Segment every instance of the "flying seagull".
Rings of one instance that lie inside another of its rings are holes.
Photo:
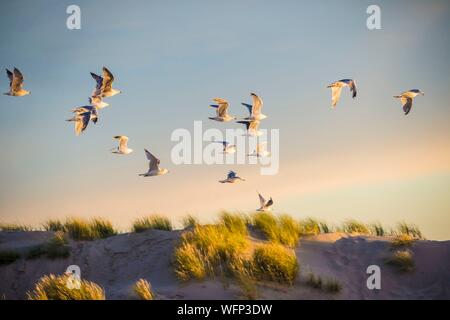
[[[228,110],[229,104],[227,100],[220,98],[214,98],[213,100],[218,104],[216,105],[210,105],[211,107],[216,108],[216,116],[214,117],[209,117],[209,119],[221,122],[228,122],[232,120],[236,119],[236,117],[231,116],[228,114]]]
[[[327,87],[332,89],[332,107],[334,108],[339,100],[342,88],[342,87],[347,86],[349,87],[352,93],[352,98],[356,98],[357,94],[357,90],[355,81],[351,79],[345,79],[334,82]]]
[[[109,104],[103,101],[101,97],[99,96],[92,96],[94,97],[89,97],[89,103],[93,106],[98,109],[102,109],[108,106],[109,106]]]
[[[223,153],[226,154],[232,154],[236,153],[236,145],[230,143],[226,141],[212,141],[214,142],[221,143],[223,146]]]
[[[412,103],[414,98],[418,95],[421,94],[423,97],[425,93],[420,90],[416,89],[412,89],[403,93],[400,95],[394,96],[394,98],[400,98],[401,104],[402,104],[405,115],[409,114],[410,111],[412,107]]]
[[[261,136],[262,134],[262,132],[258,130],[260,122],[261,121],[255,120],[243,120],[241,121],[237,121],[237,123],[243,124],[246,126],[247,132],[245,135],[250,136]]]
[[[248,108],[249,113],[249,117],[245,118],[245,120],[262,120],[266,118],[267,118],[267,116],[261,113],[262,105],[263,107],[263,102],[261,98],[254,93],[251,93],[252,101],[252,105],[244,103],[241,104]]]
[[[143,174],[139,174],[139,176],[147,177],[152,176],[158,176],[168,174],[169,170],[162,168],[159,167],[160,162],[161,161],[157,158],[146,149],[144,149],[147,158],[150,162],[149,163],[149,167],[148,172]]]
[[[220,183],[234,183],[242,181],[244,181],[246,180],[242,178],[238,176],[237,176],[236,172],[232,171],[229,171],[227,175],[227,178],[223,180],[219,180]]]
[[[262,195],[258,193],[259,198],[260,202],[260,208],[256,210],[259,211],[271,211],[272,209],[273,201],[271,197],[270,198],[267,202]]]
[[[129,139],[128,138],[127,136],[114,136],[114,139],[118,139],[119,141],[119,146],[111,151],[113,152],[111,153],[120,154],[129,154],[134,151],[128,147],[127,144]]]
[[[110,71],[105,67],[103,67],[103,69],[102,76],[99,76],[94,73],[91,72],[91,75],[95,80],[97,84],[92,94],[93,97],[111,97],[117,94],[121,93],[121,91],[116,89],[112,88],[113,80],[114,82],[114,77]]]
[[[97,108],[91,105],[87,106],[85,106],[77,107],[72,110],[73,113],[78,114],[82,114],[88,112],[90,113],[90,120],[91,120],[96,124],[98,120],[99,116],[98,117],[98,112]]]
[[[14,68],[12,73],[10,70],[6,69],[7,75],[10,81],[10,87],[9,92],[3,94],[13,96],[22,96],[30,94],[31,92],[24,89],[23,88],[23,84],[24,78],[21,72],[16,68]]]
[[[267,151],[266,148],[267,142],[257,143],[256,149],[253,153],[249,154],[248,155],[248,156],[265,157],[269,157],[271,154],[271,152]]]
[[[87,112],[80,113],[76,113],[76,115],[72,118],[65,121],[71,121],[75,122],[75,130],[76,136],[80,135],[87,127],[89,122],[91,118],[91,112],[87,111]]]

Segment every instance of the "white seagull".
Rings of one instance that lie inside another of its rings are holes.
[[[258,193],[259,198],[260,202],[260,208],[256,210],[259,211],[271,211],[272,209],[273,201],[271,197],[270,198],[267,202],[262,195]]]
[[[332,107],[334,108],[339,100],[342,88],[342,87],[347,86],[349,87],[352,93],[352,98],[356,98],[357,94],[357,90],[355,81],[351,79],[345,79],[334,82],[328,86],[326,87],[332,89]]]
[[[111,97],[117,94],[121,93],[121,91],[116,89],[112,88],[112,84],[114,80],[114,77],[110,71],[105,67],[103,67],[103,71],[102,76],[99,76],[94,73],[91,72],[91,76],[96,80],[97,84],[92,94],[93,98],[98,96],[102,98],[105,97]]]
[[[256,149],[253,153],[249,154],[248,155],[248,156],[265,157],[269,157],[271,154],[271,152],[267,151],[266,148],[267,142],[257,143]]]
[[[76,136],[79,136],[87,127],[91,118],[91,112],[87,111],[89,112],[78,113],[72,118],[65,121],[71,121],[75,122],[75,130]]]
[[[267,118],[267,116],[261,113],[262,105],[263,107],[263,102],[261,98],[254,93],[251,93],[252,101],[252,105],[244,103],[241,104],[248,108],[250,116],[244,119],[247,120],[262,120],[266,118]]]
[[[416,89],[412,89],[410,90],[405,92],[400,95],[394,96],[394,98],[400,98],[401,103],[403,107],[403,110],[405,114],[406,115],[411,111],[413,99],[420,94],[424,97],[424,93],[420,90]]]
[[[210,105],[211,107],[216,108],[216,117],[209,117],[209,119],[221,122],[228,122],[237,118],[232,116],[228,115],[228,110],[229,104],[227,100],[220,98],[214,98],[213,100],[218,104],[216,105]]]
[[[212,141],[214,142],[221,143],[223,146],[223,153],[226,154],[232,154],[236,153],[237,149],[236,150],[236,145],[230,143],[226,141]]]
[[[146,149],[144,149],[145,151],[146,156],[149,161],[149,167],[148,172],[143,174],[139,174],[139,176],[147,177],[152,176],[158,176],[167,174],[170,170],[163,168],[159,168],[160,160],[153,155]]]
[[[99,96],[92,96],[94,97],[89,97],[89,103],[93,106],[98,109],[102,109],[108,106],[109,106],[109,104],[103,101],[101,97]]]
[[[78,114],[82,114],[88,112],[90,113],[90,120],[91,120],[96,124],[99,118],[98,111],[96,107],[91,105],[87,106],[83,106],[72,109],[72,112]]]
[[[21,72],[16,68],[14,68],[12,73],[10,70],[6,69],[7,75],[10,81],[10,87],[9,92],[5,93],[4,94],[4,95],[15,96],[22,96],[30,94],[31,92],[24,89],[23,88],[23,84],[24,78]]]
[[[114,139],[118,139],[119,141],[119,145],[118,147],[113,149],[112,152],[112,153],[119,154],[129,154],[134,151],[128,147],[127,144],[129,139],[127,136],[123,136],[119,135],[120,136],[114,136]]]
[[[223,180],[219,180],[220,183],[234,183],[242,181],[244,181],[246,180],[242,178],[238,176],[237,176],[236,172],[232,171],[229,171],[228,175],[227,173],[227,178]]]
[[[242,121],[237,121],[237,123],[243,124],[246,126],[247,132],[245,135],[248,136],[261,136],[262,134],[262,132],[258,130],[260,122],[261,121],[255,120],[244,120]]]

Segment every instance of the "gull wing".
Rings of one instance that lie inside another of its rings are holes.
[[[401,98],[401,102],[403,106],[403,110],[405,113],[405,115],[408,115],[412,107],[412,103],[413,99],[411,98],[406,97],[402,96]]]
[[[23,84],[24,79],[22,73],[16,68],[14,68],[13,73],[13,79],[11,85],[11,87],[13,91],[17,91],[21,89]]]
[[[103,76],[102,91],[109,90],[111,89],[113,81],[114,81],[114,77],[110,71],[105,67],[103,67]]]
[[[90,72],[92,73],[90,73],[93,78],[96,82],[96,90],[100,90],[102,86],[103,80],[103,78],[102,77],[97,75],[97,74]]]
[[[149,171],[158,171],[159,169],[160,160],[157,158],[146,149],[144,149],[145,151],[146,156],[149,161],[150,161],[149,166]]]
[[[253,106],[249,104],[245,103],[240,103],[247,108],[250,116],[252,115],[252,112]]]
[[[253,93],[251,93],[253,103],[252,112],[253,115],[257,116],[261,114],[261,110],[263,103],[262,99],[260,97]]]
[[[229,105],[229,104],[226,100],[218,98],[216,98],[213,100],[219,104],[217,110],[217,115],[220,117],[226,116]]]
[[[258,194],[261,208],[263,208],[265,206],[266,202],[266,201],[263,196],[259,193]]]
[[[271,197],[268,202],[267,202],[265,206],[268,207],[272,206],[273,205],[273,201]]]
[[[247,130],[248,130],[250,125],[250,121],[237,121],[237,123],[244,124],[245,125]]]
[[[91,113],[89,112],[85,112],[81,114],[79,114],[76,116],[75,125],[75,131],[77,136],[81,134],[87,127],[90,119]]]
[[[352,93],[352,98],[356,98],[357,94],[357,89],[356,84],[354,80],[350,80],[348,84]]]
[[[260,122],[258,121],[253,121],[249,122],[248,130],[250,130],[257,131],[259,127]]]
[[[10,89],[13,81],[13,74],[10,70],[6,69],[6,72],[8,77],[10,81]]]
[[[339,100],[342,88],[342,87],[333,86],[332,88],[331,86],[332,92],[332,107],[335,107],[336,105]]]
[[[231,171],[228,172],[227,177],[228,179],[235,178],[236,176],[236,172],[235,172],[231,170]]]

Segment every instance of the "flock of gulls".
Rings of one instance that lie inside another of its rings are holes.
[[[72,109],[73,117],[65,121],[74,122],[75,128],[75,133],[77,136],[84,132],[91,121],[96,124],[99,118],[99,111],[110,105],[102,100],[114,96],[122,92],[112,87],[114,80],[113,74],[105,67],[103,67],[101,76],[91,72],[92,78],[96,81],[96,85],[89,99],[89,104]],[[229,122],[235,120],[237,123],[245,125],[246,131],[246,136],[260,137],[263,133],[259,130],[260,122],[268,117],[261,112],[263,104],[262,98],[251,92],[252,104],[242,103],[247,109],[249,113],[248,117],[240,119],[228,113],[229,103],[226,99],[218,98],[212,99],[216,104],[209,105],[216,110],[216,116],[208,118],[220,122]],[[15,67],[12,72],[6,68],[6,72],[9,80],[9,90],[5,95],[18,97],[30,94],[31,92],[23,88],[24,78],[21,72]],[[351,79],[343,79],[332,83],[327,87],[331,89],[332,96],[331,107],[335,108],[339,100],[343,87],[349,87],[353,99],[357,97],[357,88],[355,80]],[[160,160],[149,151],[144,149],[146,157],[149,162],[149,167],[147,172],[139,175],[145,177],[165,175],[170,171],[164,168],[160,168]],[[393,97],[400,99],[405,116],[411,111],[413,100],[417,95],[424,95],[423,91],[416,89],[411,89]],[[115,154],[127,155],[133,152],[133,149],[128,148],[128,137],[123,135],[112,137],[118,140],[118,146],[110,151]],[[246,156],[269,157],[271,153],[266,150],[266,142],[256,144],[256,151]],[[274,202],[271,197],[268,201],[259,193],[260,208],[256,211],[270,211]],[[219,180],[220,183],[236,183],[246,180],[238,176],[236,172],[229,171],[225,180]],[[226,141],[212,141],[223,144],[223,154],[232,154],[237,151],[236,146]]]

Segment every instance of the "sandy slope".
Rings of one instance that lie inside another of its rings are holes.
[[[343,234],[334,233],[301,239],[301,243],[296,249],[301,268],[299,280],[290,288],[270,284],[259,286],[260,298],[288,299],[450,299],[450,241],[441,242],[433,241],[418,241],[412,247],[417,269],[411,274],[401,274],[383,263],[384,258],[390,254],[389,238],[371,237],[353,237]],[[173,249],[180,235],[179,231],[170,232],[151,230],[142,233],[124,234],[106,239],[89,242],[71,242],[72,250],[70,258],[53,260],[42,259],[32,260],[21,259],[7,266],[0,266],[0,296],[9,299],[23,299],[26,293],[41,276],[49,273],[62,274],[71,263],[80,266],[83,278],[93,281],[104,287],[108,299],[131,299],[135,298],[131,290],[133,283],[140,278],[148,279],[161,299],[235,299],[240,297],[240,288],[220,279],[180,284],[174,276],[170,262]],[[41,243],[53,235],[49,232],[0,232],[0,250],[11,248],[24,251],[32,245]],[[307,287],[304,282],[304,276],[309,270],[323,277],[335,277],[344,285],[340,294],[329,294]],[[366,267],[372,264],[380,265],[382,271],[381,290],[369,291],[366,286]]]

